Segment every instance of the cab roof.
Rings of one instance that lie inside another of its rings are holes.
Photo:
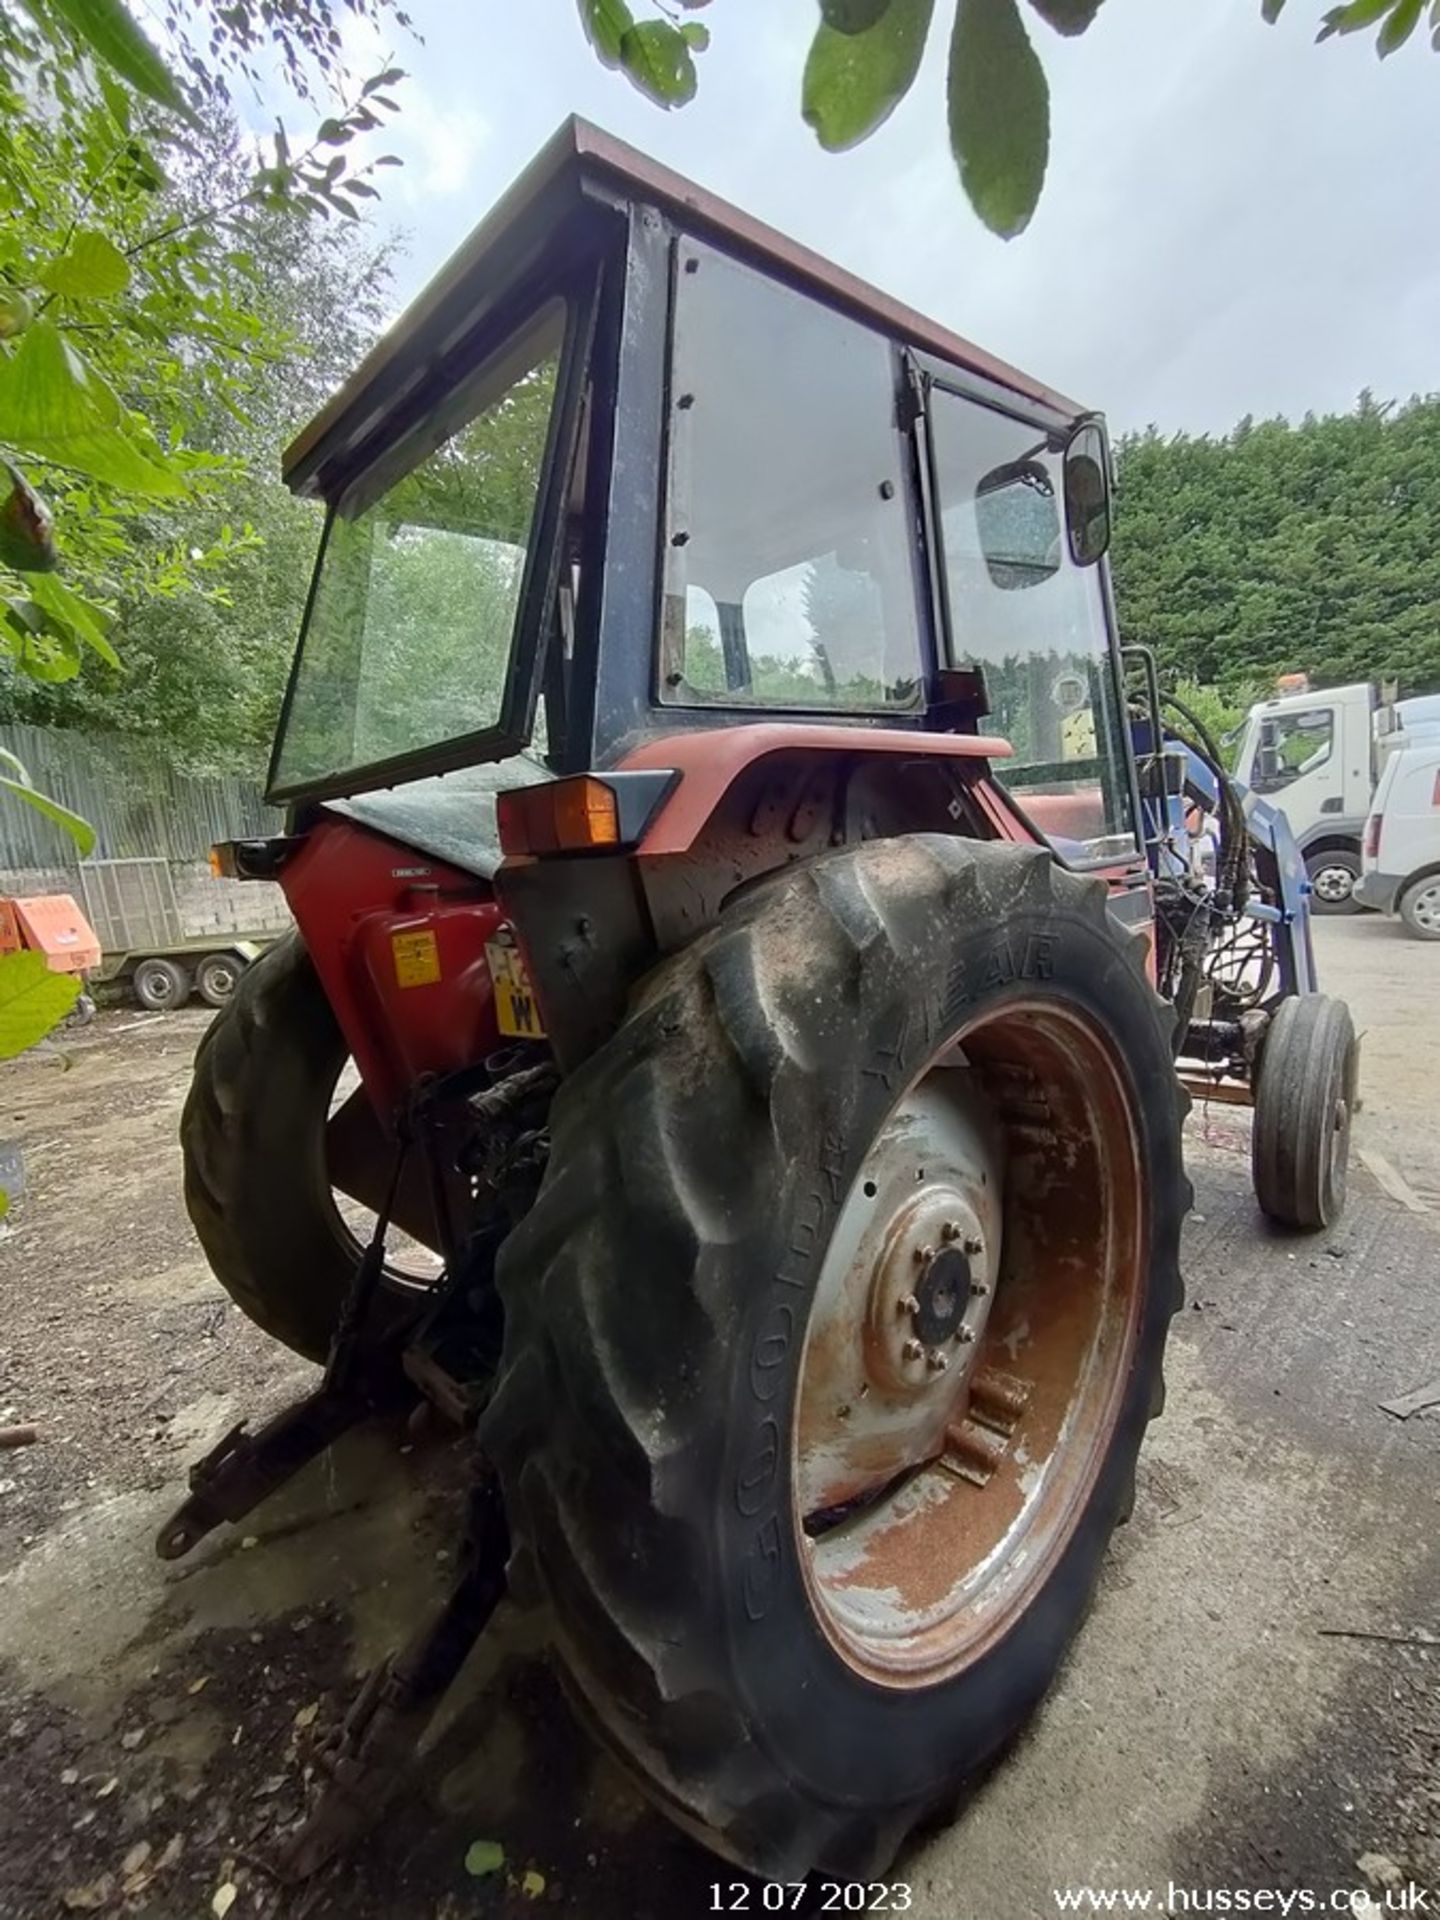
[[[623,213],[632,207],[658,207],[683,231],[717,242],[738,257],[888,335],[1068,417],[1082,412],[1076,403],[591,124],[574,116],[565,121],[421,294],[385,334],[346,383],[292,442],[282,456],[282,478],[299,495],[330,495],[354,470],[353,454],[383,427],[385,415],[411,398],[462,337],[472,337],[484,315],[557,248],[574,246],[574,223],[601,208]]]

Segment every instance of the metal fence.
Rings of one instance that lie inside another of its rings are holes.
[[[159,858],[174,862],[204,861],[214,840],[272,834],[282,829],[282,814],[264,805],[258,782],[236,775],[197,775],[175,771],[155,744],[119,736],[100,736],[0,723],[0,746],[20,759],[35,786],[85,818],[96,829],[95,859]],[[0,796],[0,870],[71,868],[78,865],[78,853],[65,834],[33,808]]]

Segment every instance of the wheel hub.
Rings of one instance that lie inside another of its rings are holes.
[[[949,1399],[971,1363],[983,1330],[994,1288],[996,1260],[973,1206],[957,1185],[928,1187],[901,1210],[876,1262],[871,1280],[866,1345],[866,1371],[878,1388],[913,1395],[939,1389]]]

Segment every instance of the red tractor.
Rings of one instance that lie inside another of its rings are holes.
[[[581,123],[568,124],[285,458],[288,483],[329,510],[270,777],[289,831],[225,851],[231,872],[280,881],[298,927],[246,972],[201,1044],[183,1127],[188,1207],[217,1277],[255,1322],[326,1369],[316,1392],[254,1434],[238,1428],[193,1471],[193,1494],[159,1535],[168,1557],[245,1512],[352,1424],[430,1403],[476,1435],[466,1568],[444,1610],[365,1686],[291,1866],[305,1871],[370,1819],[502,1593],[546,1609],[558,1663],[585,1715],[682,1826],[760,1874],[875,1873],[914,1823],[997,1756],[1046,1690],[1090,1600],[1112,1530],[1127,1515],[1180,1286],[1182,1078],[1256,1104],[1256,1191],[1278,1220],[1323,1226],[1341,1205],[1355,1066],[1349,1015],[1315,991],[1302,872],[1281,820],[1228,783],[1202,731],[1173,732],[1148,659],[1129,690],[1108,587],[1109,459],[1101,420]],[[1200,812],[1219,822],[1213,874],[1185,837]]]

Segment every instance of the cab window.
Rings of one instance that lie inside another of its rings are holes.
[[[1327,707],[1263,718],[1252,786],[1257,793],[1278,792],[1326,763],[1334,752],[1335,712]]]
[[[929,411],[952,664],[982,668],[989,698],[989,729],[1010,741],[1015,755],[993,769],[1062,856],[1075,862],[1120,857],[1136,850],[1125,732],[1111,652],[1100,568],[1075,564],[1065,526],[1063,459],[1042,429],[938,387],[931,392]]]
[[[659,694],[666,703],[878,712],[916,708],[922,696],[914,551],[902,489],[903,445],[896,418],[896,369],[888,341],[709,249],[685,242],[678,263],[669,424],[669,474]]]

